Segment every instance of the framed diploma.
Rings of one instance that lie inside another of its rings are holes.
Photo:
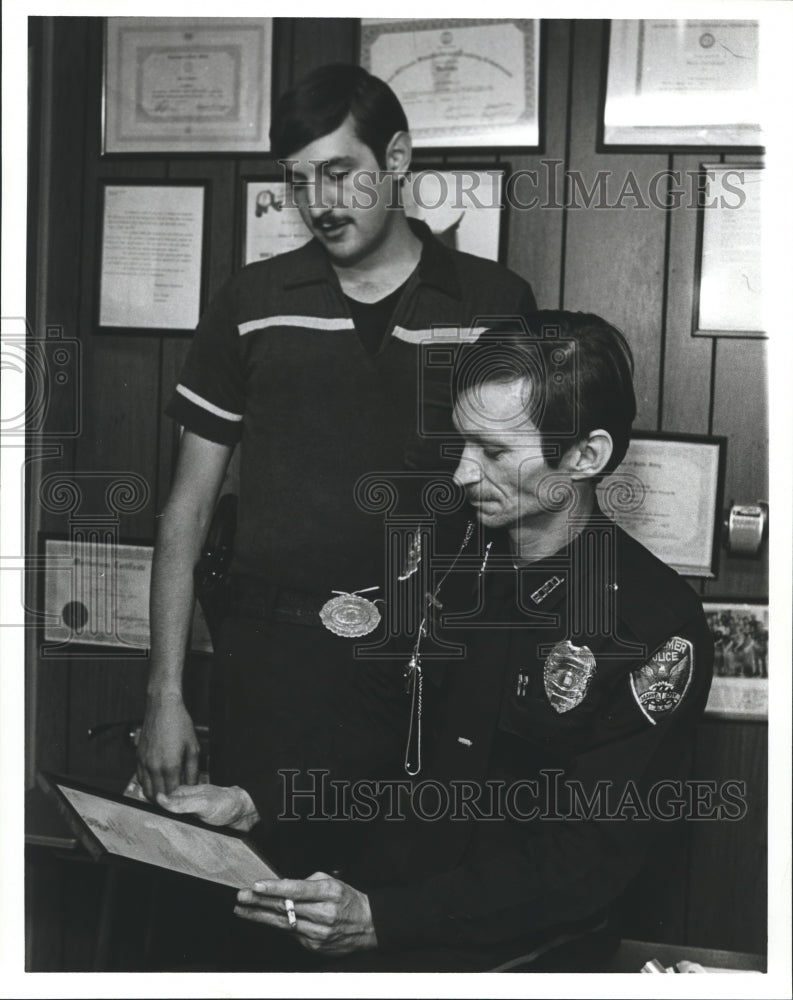
[[[415,147],[539,147],[538,101],[539,83],[539,21],[513,18],[439,19],[422,20],[362,19],[360,64],[393,87],[405,110]]]
[[[102,860],[109,856],[152,865],[192,877],[239,889],[250,886],[258,880],[277,877],[275,870],[243,833],[224,827],[209,826],[190,816],[172,814],[158,806],[89,786],[58,775],[39,771],[38,784],[55,802],[62,816],[94,860]]]
[[[409,175],[402,189],[402,195],[407,215],[424,221],[441,242],[455,249],[496,261],[503,258],[506,244],[505,209],[502,204],[504,181],[510,170],[507,163],[496,166],[446,167],[422,167]]]
[[[755,164],[702,164],[703,198],[700,210],[698,240],[699,247],[693,327],[696,336],[765,337],[762,304],[762,226],[761,203],[763,170]]]
[[[759,22],[732,18],[728,20],[612,20],[610,24],[602,138],[602,145],[653,147],[761,147],[763,142],[759,74]]]
[[[43,621],[44,656],[60,655],[80,646],[82,656],[86,655],[84,647],[120,648],[125,656],[144,655],[149,648],[149,594],[153,547],[149,545],[121,544],[111,541],[101,544],[46,537],[43,541],[44,567]],[[212,648],[206,623],[197,602],[192,631],[191,647],[194,651],[211,652]]]
[[[717,574],[723,499],[726,437],[637,433],[632,436],[627,453],[617,470],[605,479],[597,489],[601,508],[625,530],[671,567],[686,576],[712,578]]]
[[[204,211],[206,183],[104,182],[101,209],[99,297],[97,324],[100,330],[125,331],[192,332],[198,322],[202,303],[205,230]]]
[[[255,179],[249,178],[243,182],[243,218],[241,260],[243,265],[267,259],[281,253],[296,249],[311,239],[311,235],[303,222],[297,207],[289,196],[286,183],[282,180]]]
[[[712,599],[704,603],[703,607],[714,641],[714,675],[705,714],[731,719],[748,720],[766,720],[768,716],[768,604],[764,601],[747,601],[740,603],[728,600]]]
[[[272,18],[198,18],[110,18],[106,20],[103,104],[103,152],[107,154],[125,153],[266,152],[269,148],[272,63]]]

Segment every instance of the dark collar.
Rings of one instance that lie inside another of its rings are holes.
[[[452,252],[435,237],[426,223],[412,219],[407,220],[413,232],[422,240],[422,253],[418,268],[419,281],[433,287],[458,300],[463,297],[453,260]]]
[[[578,589],[572,585],[571,572],[579,574],[584,570],[584,560],[580,552],[583,537],[598,531],[615,531],[614,522],[603,514],[595,499],[592,510],[574,538],[557,551],[537,561],[516,566],[513,581],[524,574],[533,582],[526,594],[541,611],[550,611],[566,595]],[[493,567],[498,564],[503,568],[514,564],[506,531],[499,530],[492,532],[485,532],[484,543],[492,542],[491,553]],[[613,576],[616,567],[611,567]]]
[[[422,251],[416,274],[418,283],[434,287],[454,298],[460,299],[462,295],[451,252],[438,241],[424,222],[408,218],[411,229],[422,240]],[[299,263],[296,256],[295,266],[283,283],[283,288],[295,288],[317,283],[329,282],[338,288],[338,280],[326,252],[318,240],[313,239],[296,253],[300,255]]]

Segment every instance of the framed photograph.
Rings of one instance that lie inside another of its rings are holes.
[[[48,537],[43,539],[43,640],[42,657],[58,656],[79,647],[84,657],[86,647],[124,650],[123,656],[145,655],[150,646],[149,629],[149,596],[153,546],[144,544],[123,544],[110,541],[103,544]],[[197,652],[212,652],[212,647],[207,626],[197,602],[190,647]]]
[[[768,715],[768,605],[766,601],[740,603],[716,599],[706,601],[703,606],[714,640],[714,675],[705,714],[726,718],[767,720]]]
[[[671,567],[686,576],[712,578],[717,574],[721,527],[727,438],[692,435],[651,434],[638,432],[633,435],[626,455],[617,470],[605,479],[597,489],[601,508],[625,530]]]
[[[673,147],[742,147],[760,150],[763,143],[759,73],[759,22],[732,18],[723,20],[614,20],[610,22],[602,134],[602,146]]]
[[[493,147],[539,148],[539,20],[512,18],[447,19],[362,19],[360,64],[390,85],[404,106],[415,147]]]
[[[756,164],[702,164],[702,206],[699,211],[698,262],[693,323],[694,336],[764,337],[762,298],[762,223],[761,208],[763,169]]]
[[[97,325],[100,331],[193,332],[199,318],[203,299],[206,182],[107,182],[103,183],[100,214],[99,295]]]
[[[107,18],[105,36],[103,108],[103,153],[108,154],[129,153],[266,152],[269,148],[272,66],[272,18],[228,18],[222,17]]]
[[[296,249],[311,239],[311,234],[303,222],[297,207],[288,195],[287,186],[283,179],[246,178],[243,182],[243,216],[241,262],[245,265]]]

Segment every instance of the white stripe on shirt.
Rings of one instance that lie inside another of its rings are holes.
[[[190,401],[218,417],[234,422],[238,422],[242,420],[242,414],[237,414],[223,409],[203,398],[183,385],[179,384],[176,387],[176,391]]]
[[[474,342],[488,327],[442,327],[411,330],[396,326],[393,331],[393,336],[408,343],[416,345],[423,343],[452,342]]]
[[[336,318],[330,318],[294,315],[276,315],[246,322],[238,325],[238,329],[240,336],[262,329],[275,326],[298,327],[309,329],[332,331],[339,330],[354,330],[354,324],[351,318],[340,317]]]

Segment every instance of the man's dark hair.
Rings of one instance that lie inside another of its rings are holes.
[[[340,64],[331,64],[317,68],[305,76],[291,89],[282,95],[275,108],[270,134],[272,151],[280,158],[285,158],[340,127],[349,114],[353,117],[357,138],[372,150],[380,167],[385,168],[386,147],[394,134],[408,129],[406,116],[397,97],[388,85],[359,66]]]
[[[596,429],[607,430],[613,441],[613,453],[602,474],[612,472],[623,459],[629,443],[631,426],[636,414],[636,404],[633,385],[633,358],[629,345],[621,332],[594,313],[550,311],[537,311],[524,317],[526,328],[515,333],[514,325],[500,323],[499,328],[486,331],[476,342],[465,345],[460,351],[455,365],[453,392],[455,403],[463,392],[476,391],[484,383],[506,383],[528,378],[531,387],[526,413],[541,433],[542,453],[551,468],[557,468],[565,451]]]

